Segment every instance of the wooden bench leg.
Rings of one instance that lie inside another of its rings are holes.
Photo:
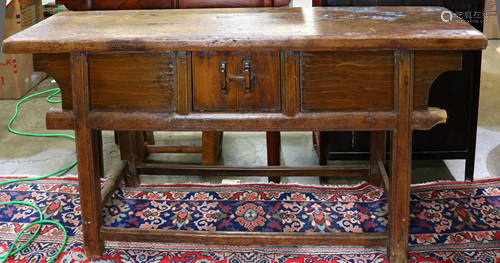
[[[140,153],[138,147],[138,143],[144,143],[143,133],[136,131],[118,131],[117,133],[119,140],[119,144],[121,156],[121,159],[128,161],[128,171],[124,179],[125,185],[129,187],[136,187],[140,185],[140,176],[137,171],[137,166],[140,161],[139,154],[145,154],[145,148]]]
[[[327,147],[321,147],[321,141],[324,140],[328,140],[328,132],[315,132],[317,136],[316,137],[317,148],[319,161],[319,165],[327,165],[328,159],[328,145],[325,146]],[[327,184],[328,182],[328,177],[319,177],[319,180],[320,184]]]
[[[154,135],[153,131],[144,131],[143,134],[145,142],[149,145],[154,145],[155,143]]]
[[[391,132],[391,146],[390,193],[388,198],[389,210],[389,221],[388,225],[389,237],[388,255],[390,262],[407,262],[409,225],[409,207],[411,175],[412,132],[411,119],[413,95],[412,97],[414,83],[413,80],[414,73],[413,58],[413,51],[395,51],[395,108],[398,115],[397,125],[397,129]]]
[[[266,132],[267,154],[268,165],[271,166],[279,166],[280,164],[280,151],[281,141],[280,132]],[[269,177],[268,180],[269,182],[280,183],[280,177]]]
[[[71,53],[71,68],[73,91],[73,105],[75,113],[76,125],[75,133],[76,141],[76,151],[78,162],[78,172],[80,199],[82,214],[82,227],[84,243],[84,249],[87,256],[93,258],[100,257],[104,250],[104,241],[100,236],[100,231],[103,220],[101,199],[100,178],[102,174],[102,145],[100,142],[100,131],[90,129],[88,122],[87,123],[90,110],[90,97],[89,84],[88,61],[87,53],[82,52],[80,53]]]
[[[97,133],[97,142],[99,149],[98,153],[99,155],[99,161],[101,165],[100,166],[100,173],[99,173],[101,178],[104,178],[104,165],[103,167],[104,161],[103,144],[102,135],[102,131],[98,130]]]
[[[370,182],[372,185],[379,186],[381,185],[380,175],[376,172],[380,169],[378,169],[378,162],[380,161],[385,164],[386,156],[386,131],[371,131],[370,154]]]
[[[202,132],[202,165],[215,165],[217,162],[222,149],[223,136],[223,132],[211,132],[204,131],[206,132]]]

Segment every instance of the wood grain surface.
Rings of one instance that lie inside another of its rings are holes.
[[[462,69],[462,51],[417,51],[415,54],[415,75],[414,79],[415,83],[414,92],[414,104],[413,106],[415,110],[419,110],[426,109],[428,105],[429,93],[431,86],[439,76],[448,71],[458,71]]]
[[[436,7],[314,7],[312,8],[256,8],[169,10],[103,11],[91,12],[66,12],[55,15],[5,40],[3,44],[3,53],[62,53],[80,51],[94,52],[103,51],[254,51],[260,50],[279,51],[390,50],[473,50],[487,48],[487,37],[467,23],[445,23],[441,18],[441,13],[448,9]]]
[[[78,162],[79,188],[81,194],[80,199],[82,214],[82,229],[84,244],[84,248],[88,257],[99,257],[104,250],[104,239],[101,239],[99,232],[103,222],[100,183],[100,179],[102,176],[103,165],[100,153],[102,150],[102,146],[99,142],[100,131],[91,129],[87,120],[90,111],[89,72],[88,57],[86,53],[71,53],[71,65],[73,93],[73,103],[75,110],[75,119],[78,124],[75,129],[76,145],[76,153]]]
[[[114,110],[136,110],[173,111],[176,107],[174,93],[174,68],[172,52],[162,52],[158,53],[144,52],[139,55],[133,52],[126,53],[89,54],[90,70],[89,68],[91,90],[90,91],[91,109]],[[62,109],[73,109],[72,103],[71,78],[69,54],[45,54],[34,54],[34,70],[45,72],[55,79],[62,93]]]
[[[278,52],[221,52],[214,51],[210,52],[193,52],[193,110],[196,111],[263,111],[277,111],[281,109],[280,90],[280,64]],[[230,81],[221,79],[220,66],[220,62],[226,62],[227,66],[226,70],[227,78],[232,78],[236,76],[243,77],[243,60],[250,61],[251,65],[251,76],[256,77],[251,83],[250,92],[245,92],[244,81]],[[221,92],[221,82],[226,84],[226,93]]]
[[[361,233],[335,232],[337,233],[299,232],[252,232],[230,231],[201,231],[179,230],[151,229],[127,228],[101,227],[101,233],[102,237],[107,240],[140,242],[189,243],[227,245],[256,245],[279,246],[302,246],[306,245],[313,246],[386,246],[388,242],[387,233],[385,232],[379,233],[375,232]]]
[[[143,110],[156,111],[174,111],[176,107],[174,93],[174,77],[173,56],[172,52],[144,52],[139,55],[132,53],[98,54],[89,54],[91,97],[91,106],[93,110],[99,109],[106,110],[139,111]]]
[[[304,112],[360,110],[389,110],[394,108],[394,51],[362,51],[360,52],[302,52],[301,57],[301,72],[302,96],[301,105]]]

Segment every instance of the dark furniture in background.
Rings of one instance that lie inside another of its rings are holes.
[[[481,66],[481,51],[464,51],[462,70],[446,72],[433,83],[429,97],[429,106],[445,109],[449,117],[445,125],[440,125],[429,131],[414,131],[413,136],[413,159],[466,159],[465,180],[473,181],[476,139]],[[482,17],[485,4],[483,0],[355,0],[313,0],[313,5],[318,6],[383,6],[387,5],[404,6],[443,6],[456,13],[481,32],[483,28]],[[318,147],[319,160],[320,164],[326,164],[327,160],[357,160],[368,159],[368,153],[370,140],[369,133],[363,132],[316,132],[315,137]],[[473,18],[479,14],[482,18]],[[469,14],[473,17],[468,18]]]
[[[233,8],[264,7],[280,7],[289,4],[290,0],[165,0],[161,1],[149,0],[147,1],[135,0],[61,0],[56,0],[56,4],[64,5],[68,9],[74,11],[101,10],[130,10],[153,9],[179,9],[202,8]]]

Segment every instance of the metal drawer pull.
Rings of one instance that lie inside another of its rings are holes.
[[[245,89],[245,93],[250,93],[251,91],[251,80],[252,82],[255,78],[254,76],[253,79],[250,77],[251,73],[251,66],[250,61],[246,60],[244,60],[243,63],[244,73]]]
[[[252,76],[251,71],[251,64],[249,60],[244,60],[243,63],[243,71],[244,69],[243,75],[227,76],[227,62],[225,61],[221,61],[220,64],[220,79],[221,93],[223,94],[227,94],[227,83],[231,81],[241,82],[244,81],[245,94],[246,93],[250,93],[251,91],[251,82],[255,81],[255,76]]]
[[[221,92],[222,94],[226,94],[227,92],[227,82],[228,80],[226,76],[227,74],[227,62],[225,61],[221,61],[220,64],[220,80]]]

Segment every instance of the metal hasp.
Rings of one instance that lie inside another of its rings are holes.
[[[227,86],[228,82],[233,81],[240,82],[244,81],[244,85],[245,93],[250,93],[251,91],[251,82],[255,81],[255,76],[252,76],[251,71],[251,64],[249,60],[244,60],[242,61],[243,65],[243,75],[241,75],[227,76],[227,63],[226,61],[222,61],[221,60],[219,69],[220,71],[220,79],[221,93],[223,94],[227,94]]]

